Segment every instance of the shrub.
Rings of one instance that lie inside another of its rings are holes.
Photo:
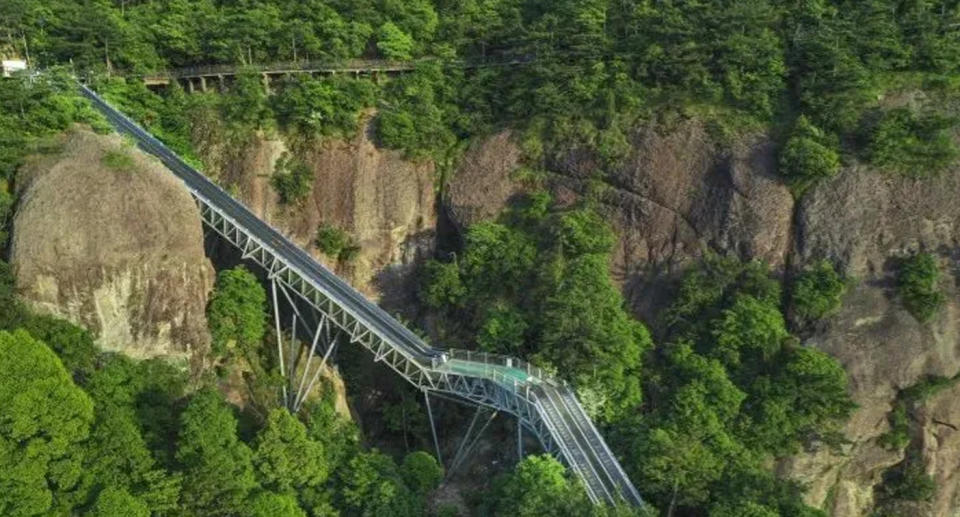
[[[921,114],[906,108],[898,108],[884,113],[871,131],[867,148],[867,159],[872,163],[885,169],[910,177],[927,177],[943,170],[955,162],[960,153],[949,132],[956,121],[934,114]]]
[[[282,204],[293,204],[304,200],[310,193],[312,189],[313,177],[312,171],[307,164],[290,156],[288,153],[284,153],[276,163],[274,176],[270,180],[279,195]]]
[[[936,314],[945,301],[944,295],[938,288],[939,272],[935,257],[928,253],[920,253],[906,259],[901,263],[898,276],[898,289],[905,308],[921,323],[928,321]]]
[[[819,179],[832,176],[839,170],[840,164],[839,154],[837,150],[839,144],[837,138],[825,133],[814,125],[804,116],[800,116],[796,122],[780,156],[779,163],[781,173],[795,183],[805,186]]]
[[[431,260],[425,264],[421,292],[421,296],[428,306],[436,309],[451,306],[458,306],[462,304],[467,294],[467,290],[461,278],[458,263],[447,263]]]
[[[338,135],[351,136],[356,133],[363,108],[374,105],[377,91],[376,87],[371,81],[337,77],[317,79],[304,75],[288,79],[271,99],[271,104],[280,125],[288,129],[293,128],[307,135]]]
[[[127,153],[123,151],[114,150],[110,150],[105,152],[101,159],[101,163],[108,168],[114,171],[128,173],[133,171],[135,164],[133,158]]]
[[[318,228],[314,243],[319,250],[326,255],[343,262],[348,262],[354,258],[358,252],[359,248],[345,231],[328,223],[324,223]]]
[[[840,300],[846,289],[846,285],[843,279],[836,271],[829,261],[824,260],[801,273],[794,281],[792,293],[792,305],[796,315],[805,320],[817,320],[835,311],[840,305]]]
[[[888,416],[890,430],[879,437],[878,442],[880,445],[890,450],[902,450],[909,442],[909,422],[905,405],[901,402],[895,406],[893,410]]]
[[[380,28],[377,35],[377,50],[384,58],[392,60],[408,60],[412,58],[412,53],[414,45],[413,38],[408,34],[391,22],[386,22]]]
[[[886,475],[882,487],[884,493],[890,498],[908,501],[926,501],[931,499],[936,490],[936,485],[932,477],[926,474],[922,460],[915,455],[910,455],[901,464]]]

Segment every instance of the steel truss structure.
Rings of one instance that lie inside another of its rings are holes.
[[[511,357],[430,347],[402,325],[326,269],[307,254],[186,163],[165,146],[86,87],[80,89],[119,131],[131,135],[145,151],[158,157],[183,182],[198,205],[204,225],[240,251],[244,259],[255,262],[266,271],[271,287],[280,366],[289,381],[283,388],[283,400],[291,411],[299,410],[338,343],[359,345],[424,393],[430,411],[429,395],[450,398],[514,416],[518,422],[518,452],[521,452],[522,428],[534,434],[545,450],[561,459],[581,478],[591,500],[598,503],[643,505],[642,499],[568,386],[533,366]],[[285,362],[282,342],[279,301],[286,299],[293,311]],[[296,374],[303,351],[295,340],[298,321],[313,338],[300,379]],[[472,447],[473,421],[450,467],[460,466]],[[297,306],[302,303],[318,316],[316,327],[310,328]],[[323,357],[311,374],[311,367],[321,339],[325,336]],[[433,427],[439,461],[440,452]]]

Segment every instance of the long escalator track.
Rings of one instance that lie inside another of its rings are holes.
[[[273,279],[284,284],[328,318],[349,336],[351,342],[362,345],[374,354],[374,360],[383,362],[421,390],[447,394],[513,414],[525,428],[532,430],[547,450],[558,454],[583,481],[591,500],[597,503],[643,505],[640,496],[571,391],[536,368],[511,358],[503,358],[498,362],[466,352],[432,347],[319,263],[211,181],[187,164],[158,140],[110,105],[89,88],[81,85],[81,91],[118,131],[133,137],[142,149],[155,156],[182,180],[200,207],[204,223],[243,251],[245,256],[265,267]]]

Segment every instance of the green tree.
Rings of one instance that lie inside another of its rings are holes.
[[[294,129],[307,136],[320,135],[352,137],[358,129],[363,109],[375,105],[377,90],[373,82],[351,78],[314,79],[307,75],[300,75],[285,81],[271,100],[271,104],[281,126],[290,129]]]
[[[937,486],[933,478],[926,473],[924,462],[916,452],[910,452],[901,464],[895,467],[885,474],[881,490],[884,495],[889,498],[910,501],[929,501],[937,491]]]
[[[37,339],[47,344],[60,358],[65,367],[73,374],[75,380],[81,383],[92,375],[98,358],[100,354],[98,347],[94,343],[92,335],[86,330],[65,320],[45,315],[31,315],[21,327]]]
[[[641,402],[640,371],[642,354],[653,345],[646,327],[623,311],[624,301],[620,293],[610,280],[606,255],[588,254],[569,261],[558,275],[547,283],[552,290],[544,301],[540,322],[541,328],[540,340],[542,349],[538,356],[584,385],[602,386],[604,401],[600,418],[613,419]]]
[[[523,352],[526,334],[529,327],[522,312],[515,308],[504,303],[499,303],[490,307],[485,316],[484,320],[477,333],[476,340],[480,349],[490,352],[517,354]]]
[[[384,58],[392,60],[407,60],[412,59],[412,53],[414,46],[413,38],[408,34],[391,22],[386,22],[380,28],[377,34],[377,49]]]
[[[55,354],[45,345],[21,329],[12,333],[0,331],[0,371],[4,371],[0,384],[0,400],[4,400],[4,409],[0,415],[0,514],[14,516],[40,515],[49,512],[58,492],[71,489],[81,477],[79,446],[87,438],[93,417],[93,403],[83,391],[74,385],[69,374]]]
[[[443,479],[443,468],[431,454],[423,451],[416,451],[405,455],[401,469],[401,473],[407,484],[413,491],[421,495],[425,495],[430,491],[437,487]]]
[[[781,173],[794,182],[802,186],[808,185],[816,180],[830,177],[836,174],[840,167],[840,160],[838,150],[839,142],[812,124],[805,116],[801,115],[796,121],[789,137],[780,155],[779,164]]]
[[[929,253],[918,253],[901,261],[898,273],[898,291],[905,307],[916,319],[922,323],[929,321],[940,309],[944,303],[945,297],[938,287],[940,273],[935,256]]]
[[[743,367],[744,363],[749,364],[763,363],[770,360],[780,351],[782,343],[788,335],[783,317],[778,308],[774,305],[765,303],[749,295],[741,295],[736,298],[731,307],[723,311],[721,317],[713,324],[713,334],[715,341],[710,351],[710,355],[716,357],[729,368],[736,369]]]
[[[428,260],[424,266],[423,271],[423,278],[419,295],[430,308],[439,309],[456,307],[462,304],[467,292],[460,275],[458,263],[446,263],[433,260]]]
[[[289,153],[285,153],[276,161],[274,174],[271,178],[271,183],[279,195],[281,204],[296,204],[305,200],[311,194],[314,178],[313,172],[309,165],[302,161],[293,157]]]
[[[820,319],[836,311],[840,306],[842,297],[846,290],[846,283],[828,260],[823,260],[803,271],[794,279],[791,294],[791,306],[796,315],[806,322]]]
[[[92,509],[84,515],[92,517],[149,517],[150,511],[145,503],[121,488],[109,487],[100,492]]]
[[[242,512],[248,495],[257,487],[250,449],[237,438],[237,420],[218,394],[210,389],[203,389],[192,397],[181,418],[182,425],[178,439],[176,458],[183,468],[184,478],[182,497],[182,510],[185,515],[235,515]]]
[[[523,517],[537,517],[579,515],[590,504],[582,487],[568,477],[565,467],[552,457],[545,455],[525,457],[500,484],[500,489],[496,497],[496,514]]]
[[[177,508],[180,491],[180,477],[171,475],[156,465],[156,461],[143,436],[137,412],[137,404],[153,379],[148,379],[147,369],[131,360],[119,355],[113,355],[106,358],[102,367],[91,376],[86,388],[95,403],[94,413],[95,417],[89,438],[83,445],[84,455],[82,485],[84,489],[91,492],[107,487],[121,489],[134,496],[152,511],[158,512],[171,511]]]
[[[216,354],[223,355],[234,347],[239,347],[243,350],[250,347],[259,346],[262,342],[266,327],[265,315],[266,299],[265,291],[256,277],[242,266],[220,272],[207,309],[208,324],[210,329],[213,349]]]
[[[347,232],[338,227],[328,223],[322,223],[317,231],[314,243],[319,250],[329,257],[345,262],[350,260],[358,253],[360,248],[353,240]]]
[[[421,515],[422,511],[422,504],[418,497],[404,484],[396,464],[387,456],[375,450],[355,455],[340,472],[341,494],[343,504],[342,509],[346,515],[368,517],[383,515],[392,515],[400,517]]]
[[[271,411],[264,426],[257,436],[254,449],[253,462],[256,468],[258,478],[264,487],[282,494],[295,494],[306,488],[316,488],[322,485],[328,477],[329,469],[322,444],[309,438],[305,426],[285,409],[279,408]]]
[[[296,498],[292,495],[288,494],[278,494],[265,491],[261,491],[252,497],[240,515],[244,517],[307,517],[306,512],[298,506]]]
[[[921,178],[933,175],[944,170],[955,162],[960,154],[960,149],[954,141],[953,129],[956,125],[956,120],[933,113],[918,113],[907,108],[898,108],[883,113],[869,135],[869,141],[866,151],[869,161],[881,167],[909,177]]]

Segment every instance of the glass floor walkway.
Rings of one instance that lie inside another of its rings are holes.
[[[530,383],[535,384],[539,383],[540,379],[534,375],[529,374],[526,370],[509,366],[457,359],[450,359],[438,368],[438,370],[460,375],[473,377],[492,378],[496,381],[503,381],[512,384],[514,381],[518,384]]]

